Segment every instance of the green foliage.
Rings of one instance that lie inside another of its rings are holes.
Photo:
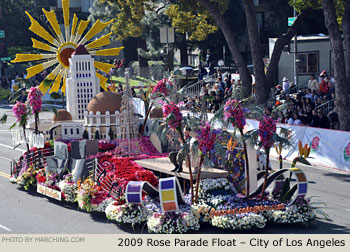
[[[30,39],[33,34],[32,32],[28,30],[30,25],[30,21],[24,11],[28,11],[33,17],[37,19],[36,15],[35,4],[35,0],[0,0],[0,7],[1,13],[0,20],[1,28],[5,30],[6,40],[8,46],[29,46],[32,44]],[[8,55],[12,57],[12,54]]]
[[[50,94],[50,98],[54,99],[55,100],[62,99],[62,95],[61,95],[58,93],[54,92]]]
[[[100,135],[98,130],[96,130],[94,135],[94,139],[100,140],[98,139],[100,139]]]
[[[11,94],[11,91],[7,89],[0,89],[0,101],[6,99],[8,99]]]
[[[6,113],[4,114],[3,115],[0,120],[1,125],[2,124],[4,124],[8,121],[7,120],[8,117]]]
[[[176,4],[170,5],[166,12],[166,13],[172,21],[172,25],[175,27],[177,32],[184,33],[190,33],[189,40],[205,40],[209,34],[216,32],[218,28],[211,18],[207,10],[206,10],[199,5],[198,1],[177,1],[181,4]]]
[[[82,134],[83,139],[88,139],[89,138],[87,130],[84,130],[83,135]]]
[[[110,140],[113,140],[114,138],[114,133],[112,129],[113,128],[109,128],[109,130],[108,134],[110,138]]]
[[[298,11],[296,12],[300,12],[303,10],[311,8],[312,9],[322,9],[321,0],[290,0],[289,3],[292,6]],[[345,0],[334,0],[334,4],[336,11],[337,19],[340,26],[341,26],[342,21],[342,17],[344,13],[345,9]]]

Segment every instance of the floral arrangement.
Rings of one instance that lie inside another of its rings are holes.
[[[26,120],[27,119],[28,111],[27,107],[24,103],[17,101],[15,105],[13,106],[12,110],[17,121],[18,122],[20,122],[24,115]]]
[[[154,88],[153,87],[152,94],[157,94],[161,95],[168,96],[168,89],[169,89],[173,86],[172,82],[171,82],[167,79],[163,79],[159,81],[158,82]]]
[[[45,168],[41,168],[43,169],[38,170],[36,175],[36,179],[38,184],[45,183],[46,181],[46,175]]]
[[[90,212],[92,211],[91,200],[93,195],[95,191],[95,183],[91,176],[87,177],[82,183],[81,180],[78,180],[77,185],[78,189],[77,194],[77,200],[79,208],[88,212]]]
[[[111,202],[107,207],[105,210],[106,215],[107,219],[112,220],[118,223],[119,224],[130,224],[134,227],[136,224],[140,224],[147,221],[148,214],[146,209],[141,207],[140,205],[127,204],[119,205],[114,203],[116,202]]]
[[[197,140],[198,138],[199,148],[200,150],[202,155],[204,155],[212,149],[216,141],[216,137],[220,130],[211,130],[211,127],[209,122],[206,122],[204,126],[200,126],[200,130],[196,133],[198,134]]]
[[[191,208],[193,215],[197,218],[198,218],[200,223],[208,223],[211,221],[210,214],[211,206],[208,205],[204,203],[200,204],[195,204],[191,206]]]
[[[170,129],[181,131],[181,123],[183,118],[179,108],[175,103],[171,102],[170,104],[164,104],[163,109],[163,114],[165,119],[168,124],[169,128],[172,128]]]
[[[266,225],[267,221],[267,219],[261,215],[254,213],[245,213],[243,214],[232,215],[218,216],[214,216],[212,219],[211,223],[213,226],[225,229],[238,230],[263,229]]]
[[[72,179],[72,174],[68,174],[63,177],[65,179],[58,183],[59,188],[60,188],[62,193],[64,193],[65,197],[65,201],[72,203],[76,201],[77,199],[77,188],[78,190],[77,184],[74,183]]]
[[[272,138],[275,133],[276,135],[276,121],[270,117],[264,116],[263,120],[260,121],[259,126],[259,136],[262,143],[262,146],[265,148],[270,148],[273,146],[274,142]]]
[[[26,190],[28,190],[30,186],[36,187],[37,182],[36,178],[37,172],[33,167],[34,166],[29,166],[21,175],[17,177],[17,184],[21,187],[22,187]]]
[[[213,196],[213,193],[217,194],[225,195],[234,193],[235,191],[233,187],[228,180],[229,179],[223,178],[209,178],[207,179],[202,179],[199,184],[198,198],[201,199],[205,199],[211,195]]]
[[[286,209],[282,210],[269,211],[266,213],[268,220],[269,220],[276,223],[305,223],[303,224],[309,223],[313,223],[316,217],[316,214],[314,210],[308,205],[301,206],[295,205],[291,205],[286,207]]]
[[[101,212],[105,212],[106,208],[108,207],[110,203],[114,201],[113,198],[109,197],[107,198],[105,198],[102,202],[97,204],[97,203],[94,198],[91,201],[92,211]]]
[[[148,219],[147,223],[148,231],[152,233],[164,233],[168,234],[177,233],[184,233],[190,230],[199,230],[200,226],[198,217],[197,219],[192,212],[184,212],[179,211],[175,212],[168,212],[162,213],[156,212],[150,217]]]
[[[36,87],[31,87],[28,93],[28,98],[29,104],[32,108],[32,112],[34,113],[38,113],[41,112],[42,106],[42,97],[43,95],[41,91]]]
[[[106,175],[110,177],[114,181],[118,183],[121,189],[125,189],[128,182],[131,181],[146,181],[153,185],[154,187],[158,187],[158,180],[152,171],[146,170],[137,164],[132,160],[128,158],[122,158],[111,155],[105,155],[98,160],[100,164],[106,171]]]
[[[107,151],[112,150],[117,146],[116,142],[112,141],[110,141],[100,140],[98,143],[98,147],[100,152],[104,152]]]
[[[234,127],[236,127],[240,129],[243,129],[246,124],[246,121],[244,113],[245,111],[241,105],[239,101],[230,99],[225,103],[224,112],[224,119],[232,123]]]

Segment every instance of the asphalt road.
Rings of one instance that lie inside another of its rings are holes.
[[[17,185],[10,183],[8,179],[10,160],[19,156],[24,151],[25,147],[21,146],[13,151],[12,144],[11,133],[8,129],[10,125],[14,122],[14,118],[9,118],[7,125],[0,125],[0,234],[100,234],[147,233],[147,227],[137,227],[133,229],[129,227],[119,226],[108,221],[102,213],[89,214],[78,210],[77,205],[65,204],[40,195],[33,191],[28,192],[18,189]],[[341,172],[333,170],[316,167],[311,167],[300,165],[308,177],[309,183],[309,187],[308,196],[317,196],[313,201],[321,201],[327,204],[327,208],[321,205],[319,209],[323,211],[329,215],[329,220],[320,218],[315,225],[307,228],[299,225],[271,225],[258,232],[260,234],[279,234],[283,233],[290,234],[334,234],[338,233],[345,234],[350,234],[350,173]],[[201,228],[200,233],[237,233],[232,231],[226,231],[208,226]],[[10,107],[6,106],[0,106],[0,118],[4,112],[10,113]],[[50,118],[52,114],[45,112],[40,118]],[[274,159],[272,162],[273,166],[278,165]]]

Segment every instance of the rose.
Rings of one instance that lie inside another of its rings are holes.
[[[350,155],[350,144],[349,142],[346,148],[346,153],[349,157]]]
[[[320,138],[317,136],[313,138],[312,143],[312,149],[317,149],[319,144]]]

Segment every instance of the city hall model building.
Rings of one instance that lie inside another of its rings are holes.
[[[97,79],[94,64],[94,60],[83,45],[78,47],[69,60],[69,64],[70,64],[66,87],[67,87],[66,93],[67,99],[67,110],[72,116],[72,120],[84,120],[84,114],[91,99],[97,95],[100,91],[99,78]]]

